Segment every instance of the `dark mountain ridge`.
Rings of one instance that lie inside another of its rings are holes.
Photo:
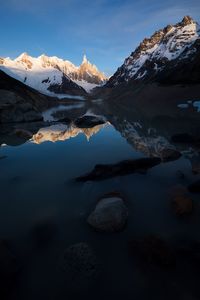
[[[174,25],[167,25],[165,28],[155,32],[150,38],[145,38],[131,55],[125,59],[124,63],[109,80],[106,85],[106,87],[112,88],[124,83],[144,83],[155,82],[169,84],[189,84],[200,83],[200,28],[197,22],[195,22],[190,16],[185,16],[182,21]]]
[[[9,76],[1,70],[0,73],[0,123],[19,122],[33,121],[42,120],[41,111],[48,107],[49,103],[53,99],[44,95],[29,87],[25,85],[19,81]]]

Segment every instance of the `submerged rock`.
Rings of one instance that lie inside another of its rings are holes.
[[[77,127],[82,128],[90,128],[95,126],[100,125],[105,123],[105,119],[104,118],[100,116],[90,115],[85,115],[75,120],[74,123]]]
[[[68,283],[70,287],[74,286],[77,288],[86,284],[87,284],[97,276],[99,272],[99,264],[97,261],[96,255],[94,254],[93,250],[87,243],[83,242],[69,246],[66,250],[65,249],[64,255],[61,261],[61,267],[65,274],[67,282]]]
[[[80,177],[76,178],[77,181],[86,182],[84,181],[95,180],[102,180],[113,177],[118,176],[122,176],[137,172],[145,171],[157,165],[161,162],[161,159],[156,157],[151,157],[153,158],[143,158],[132,160],[127,160],[120,162],[116,164],[102,164],[96,165],[94,169],[89,173]]]
[[[128,211],[126,206],[125,205],[123,200],[119,194],[114,193],[110,193],[101,198],[97,204],[94,210],[89,216],[87,220],[88,224],[91,226],[96,230],[102,232],[117,232],[123,230],[127,222],[128,215]]]
[[[168,148],[164,148],[166,149],[162,149],[160,152],[160,154],[162,161],[166,162],[176,160],[180,158],[181,157],[181,153],[178,151],[174,149]]]
[[[141,262],[143,262],[149,264],[157,265],[161,267],[169,267],[174,265],[175,263],[175,256],[173,252],[169,246],[167,245],[165,241],[160,238],[156,236],[148,236],[140,240],[135,240],[131,241],[130,246],[130,248],[133,254],[140,258]]]
[[[188,190],[192,193],[200,193],[200,180],[198,180],[194,182],[188,186]]]

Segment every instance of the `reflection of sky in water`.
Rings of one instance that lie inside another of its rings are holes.
[[[193,104],[194,107],[196,107],[198,112],[200,112],[200,101],[194,101]]]
[[[135,153],[130,145],[114,130],[112,126],[105,126],[95,135],[93,135],[89,142],[82,133],[73,138],[60,142],[53,143],[46,142],[39,145],[28,142],[20,146],[13,147],[9,146],[1,148],[1,155],[7,155],[6,159],[1,160],[1,165],[0,184],[1,192],[4,196],[1,200],[0,219],[0,223],[4,220],[7,224],[14,224],[17,219],[17,227],[9,227],[12,231],[25,224],[31,216],[39,210],[52,205],[57,207],[57,204],[61,201],[61,207],[64,203],[70,206],[75,206],[75,201],[82,202],[80,196],[85,186],[86,190],[82,193],[87,197],[87,184],[83,186],[77,186],[69,182],[77,176],[90,170],[98,163],[106,163],[115,162],[124,159],[140,155]],[[4,205],[11,205],[8,203],[12,203],[10,214],[7,214],[7,220],[5,220],[5,214]],[[82,209],[77,207],[77,211]]]
[[[141,157],[141,153],[135,151],[133,147],[110,125],[101,126],[88,142],[83,134],[78,134],[74,137],[54,143],[48,141],[38,144],[27,142],[20,146],[13,147],[9,146],[1,148],[1,155],[8,156],[0,161],[0,188],[1,192],[0,203],[0,236],[14,240],[18,247],[18,251],[26,254],[22,259],[26,266],[26,275],[21,288],[23,292],[18,300],[32,299],[32,292],[36,291],[48,298],[58,295],[63,274],[58,273],[58,262],[66,247],[74,243],[86,241],[94,248],[106,268],[106,273],[109,277],[109,283],[102,284],[102,291],[107,292],[110,287],[110,279],[113,284],[120,280],[120,289],[127,290],[132,290],[132,267],[129,260],[127,244],[130,238],[147,233],[152,233],[176,238],[178,236],[199,236],[200,219],[195,217],[180,222],[172,213],[170,209],[169,189],[179,182],[176,173],[178,169],[185,173],[187,182],[194,179],[191,170],[190,162],[183,157],[177,161],[159,165],[148,171],[146,175],[136,174],[114,178],[99,182],[75,183],[75,178],[92,170],[97,163],[116,163],[122,160]],[[113,191],[120,191],[125,197],[129,213],[127,228],[124,232],[109,236],[95,232],[86,224],[86,219],[100,197],[104,194]],[[36,248],[31,233],[34,227],[40,222],[50,222],[56,227],[55,240],[42,250]],[[139,273],[134,268],[135,276],[134,282],[138,287],[140,278]],[[29,260],[28,266],[26,260],[28,256]],[[117,268],[117,272],[112,271]]]
[[[96,183],[86,183],[82,185],[72,183],[72,179],[92,170],[95,165],[101,163],[115,163],[125,159],[129,159],[144,156],[139,152],[135,151],[133,147],[110,125],[106,125],[97,130],[97,131],[88,142],[83,134],[78,134],[73,138],[67,139],[61,142],[52,143],[47,141],[39,145],[28,142],[20,146],[12,147],[9,146],[1,148],[1,155],[8,156],[0,162],[1,166],[0,181],[1,194],[5,196],[1,200],[0,220],[8,225],[17,222],[16,227],[8,226],[7,230],[11,232],[22,226],[21,230],[40,210],[46,210],[50,206],[56,207],[61,215],[63,206],[67,209],[66,216],[68,216],[86,211],[87,206],[105,192],[120,189],[126,193],[135,194],[140,197],[141,189],[145,188],[148,196],[142,200],[145,203],[150,196],[153,200],[152,205],[158,196],[153,192],[151,184],[160,192],[170,184],[176,183],[176,171],[179,169],[189,172],[190,168],[190,162],[183,158],[177,161],[155,167],[145,175],[137,175],[135,174],[121,178],[116,178]],[[10,213],[6,212],[8,204]],[[1,227],[2,232],[7,227]]]
[[[200,101],[194,101],[190,100],[185,103],[180,104],[176,105],[180,108],[184,108],[182,109],[186,108],[189,108],[190,104],[191,105],[195,108],[197,108],[197,111],[200,112]]]

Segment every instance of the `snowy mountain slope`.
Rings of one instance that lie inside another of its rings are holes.
[[[10,58],[0,58],[0,69],[6,73],[10,76],[43,93],[50,95],[54,95],[51,93],[62,94],[68,94],[79,95],[83,95],[85,91],[89,92],[93,88],[105,82],[106,78],[104,74],[99,71],[96,67],[88,62],[84,55],[83,63],[78,67],[74,65],[69,61],[65,61],[56,57],[49,57],[45,55],[42,55],[36,58],[30,56],[26,53],[24,53],[12,61]]]
[[[158,80],[160,76],[164,78],[165,74],[169,74],[170,70],[174,71],[182,65],[196,60],[197,55],[199,58],[200,30],[199,26],[190,16],[185,16],[182,21],[174,25],[169,25],[163,29],[157,31],[149,38],[145,38],[142,42],[130,56],[125,59],[124,63],[109,80],[105,86],[112,87],[124,82],[135,81],[137,82],[151,80]]]
[[[100,87],[102,85],[88,82],[85,80],[73,80],[76,84],[82,87],[85,91],[89,93],[96,87]]]
[[[0,60],[0,69],[6,73],[10,76],[39,91],[46,95],[55,96],[55,94],[63,94],[68,93],[73,95],[75,94],[82,95],[84,94],[84,90],[70,79],[70,78],[57,68],[52,65],[48,63],[43,61],[43,57],[34,58],[25,53],[24,53],[18,57],[14,60],[8,58]]]

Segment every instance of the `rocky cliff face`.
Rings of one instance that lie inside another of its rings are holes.
[[[104,83],[107,79],[105,75],[97,69],[97,67],[89,62],[86,57],[86,55],[84,55],[82,63],[78,69],[78,71],[70,74],[70,77],[75,80],[80,80],[78,81],[84,80],[87,82],[99,85]]]
[[[124,63],[109,80],[106,86],[109,87],[115,87],[122,83],[135,82],[149,82],[178,83],[200,83],[200,27],[191,17],[185,16],[182,21],[174,25],[167,25],[165,28],[155,32],[150,38],[145,38],[131,55],[125,59]]]

